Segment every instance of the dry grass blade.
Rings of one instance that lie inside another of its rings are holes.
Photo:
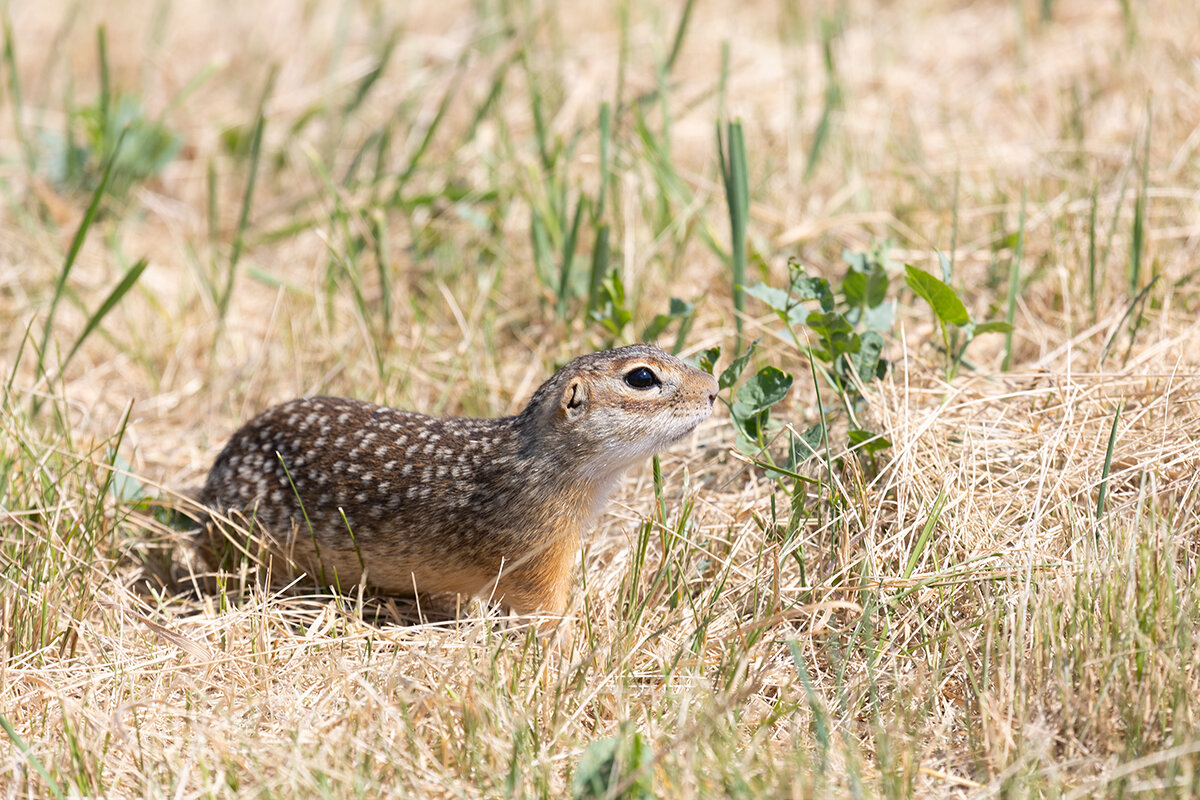
[[[169,628],[159,624],[145,616],[131,609],[115,603],[101,602],[102,606],[122,613],[145,626],[160,637],[183,650],[200,662],[209,662],[214,658],[209,649],[194,641],[173,631]]]

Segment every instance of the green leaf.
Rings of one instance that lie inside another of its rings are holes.
[[[867,290],[868,277],[865,273],[852,271],[845,276],[842,286],[842,290],[848,304],[854,307],[865,305]]]
[[[764,438],[770,422],[770,411],[765,411],[746,417],[733,417],[736,434],[735,439],[735,447],[739,452],[751,456],[757,456],[761,450],[760,439]]]
[[[694,311],[695,305],[674,297],[670,299],[669,311],[665,314],[659,313],[644,330],[642,336],[642,341],[650,341],[655,339],[674,321],[690,315]]]
[[[824,423],[817,423],[798,436],[791,436],[789,458],[792,468],[797,467],[809,458],[819,453],[822,446],[824,427]]]
[[[824,311],[829,311],[834,307],[835,303],[829,282],[823,278],[802,275],[793,279],[791,286],[791,294],[799,301],[817,300]]]
[[[955,292],[946,284],[930,274],[910,265],[906,265],[906,281],[915,293],[927,301],[941,322],[961,326],[966,325],[970,320],[966,308]]]
[[[766,366],[739,388],[731,413],[737,418],[746,419],[768,409],[786,396],[793,382],[793,376],[773,366]]]
[[[128,270],[123,278],[111,291],[95,312],[91,316],[85,325],[84,329],[79,335],[61,364],[63,368],[71,359],[93,331],[112,309],[133,286],[148,265],[147,260],[143,258],[138,261]]]
[[[888,289],[890,285],[890,279],[886,272],[881,268],[877,267],[870,275],[868,280],[866,296],[866,305],[870,308],[876,308],[885,302]]]
[[[867,382],[876,377],[879,363],[884,344],[882,337],[874,331],[869,331],[862,334],[860,349],[854,361],[855,368],[861,380]]]
[[[858,429],[850,429],[847,434],[852,448],[872,455],[877,452],[891,447],[892,443],[887,438],[869,431]]]
[[[974,328],[974,335],[977,336],[984,333],[1007,333],[1014,330],[1014,326],[1005,321],[992,321],[979,324]]]
[[[592,320],[602,325],[614,337],[620,336],[624,328],[632,318],[632,314],[626,307],[625,287],[618,271],[614,268],[602,282],[600,289],[600,308],[592,312]]]
[[[787,291],[769,286],[761,282],[749,287],[743,287],[744,293],[761,301],[774,310],[781,313],[786,314],[794,303]]]
[[[869,330],[883,333],[891,330],[894,322],[896,302],[893,299],[865,309],[861,320]]]
[[[582,753],[572,781],[572,797],[576,800],[595,798],[619,798],[623,800],[642,800],[653,796],[652,771],[648,768],[652,760],[652,753],[639,732],[629,724],[622,724],[619,734],[593,741]],[[618,795],[613,793],[616,788],[631,780],[628,787]]]
[[[853,331],[853,326],[839,312],[830,312],[822,313],[814,312],[807,317],[807,325],[818,334],[821,346],[813,348],[813,353],[823,360],[829,362],[835,361],[839,356],[856,353],[861,349],[861,337]]]
[[[144,487],[132,474],[132,467],[128,461],[118,453],[109,452],[109,459],[114,471],[109,486],[109,492],[118,500],[128,502],[136,501],[147,497]]]
[[[699,369],[712,375],[716,363],[720,356],[721,350],[721,346],[715,346],[699,353],[694,360],[695,366]]]
[[[841,313],[833,312],[813,312],[806,318],[806,324],[813,330],[823,337],[831,339],[835,337],[842,337],[853,332],[853,328]]]
[[[727,389],[736,384],[741,374],[747,365],[753,353],[756,349],[760,339],[755,339],[747,348],[743,354],[735,358],[727,368],[721,374],[718,379],[718,385],[721,390]]]
[[[886,270],[872,257],[866,254],[844,254],[843,257],[851,266],[842,283],[842,292],[848,305],[853,308],[864,309],[874,309],[885,302],[890,280]],[[857,256],[861,261],[852,257]]]

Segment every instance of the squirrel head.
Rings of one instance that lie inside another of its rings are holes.
[[[560,369],[536,391],[520,418],[538,438],[541,449],[561,445],[566,462],[593,471],[616,474],[670,445],[693,429],[711,414],[718,387],[714,377],[651,345],[634,345],[578,357]]]

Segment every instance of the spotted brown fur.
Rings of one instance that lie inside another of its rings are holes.
[[[237,510],[268,537],[270,551],[323,582],[348,587],[362,582],[386,593],[445,592],[493,597],[520,613],[563,610],[569,593],[569,579],[579,539],[605,505],[616,481],[626,470],[691,431],[710,414],[717,389],[715,379],[655,347],[638,344],[576,358],[545,381],[519,415],[496,419],[436,418],[349,399],[326,397],[300,398],[269,409],[238,430],[215,461],[201,495],[202,503],[221,514]],[[635,385],[647,382],[645,367],[656,381],[646,388]]]

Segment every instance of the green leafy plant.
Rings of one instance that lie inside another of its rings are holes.
[[[863,383],[883,375],[888,367],[882,356],[885,333],[891,329],[896,304],[886,296],[890,284],[886,242],[868,253],[844,252],[843,259],[849,267],[841,284],[835,287],[826,279],[810,275],[797,260],[789,261],[789,285],[783,290],[761,283],[746,288],[746,293],[767,305],[781,321],[788,336],[809,363],[815,376],[820,375],[835,392],[848,419],[848,443],[869,456],[891,445],[886,439],[866,429],[860,419],[866,401],[861,388]],[[822,420],[790,443],[788,465],[791,469],[817,450],[825,432],[826,414],[822,409]]]
[[[105,30],[102,25],[97,31],[100,90],[95,102],[77,109],[68,109],[66,129],[61,137],[49,131],[44,137],[44,146],[51,156],[49,161],[50,177],[58,185],[78,191],[91,192],[99,185],[106,171],[111,167],[108,188],[109,198],[120,203],[134,186],[160,173],[179,152],[183,141],[160,120],[149,117],[136,94],[114,90],[110,82]]]
[[[846,435],[848,445],[871,459],[891,444],[886,438],[869,430],[861,418],[867,401],[862,389],[866,383],[887,373],[887,362],[882,356],[886,338],[895,320],[896,300],[889,298],[891,264],[886,241],[865,253],[843,252],[847,270],[840,284],[810,274],[797,260],[790,260],[788,286],[780,288],[761,283],[746,288],[746,294],[766,304],[782,322],[787,335],[824,383],[834,390],[848,423]],[[934,310],[947,358],[947,377],[953,377],[962,362],[967,347],[976,336],[986,333],[1011,331],[1011,325],[1003,321],[978,322],[970,316],[960,298],[947,283],[911,265],[904,266],[908,286]],[[762,402],[781,399],[779,377],[760,373],[762,378],[730,407],[739,428],[739,446],[762,442]],[[793,469],[807,457],[817,453],[823,440],[827,442],[831,417],[822,404],[821,421],[790,441],[787,469]],[[818,385],[818,404],[823,403]]]
[[[632,319],[632,313],[628,307],[624,284],[618,271],[614,269],[600,283],[596,305],[591,314],[592,321],[600,325],[608,334],[613,342],[622,335],[625,328]]]
[[[631,723],[622,723],[618,734],[593,741],[582,753],[572,782],[572,797],[578,800],[589,798],[619,798],[623,800],[638,800],[654,797],[652,775],[649,768],[652,763],[652,752],[642,736]]]
[[[881,358],[885,334],[892,326],[895,304],[886,298],[890,282],[885,267],[887,259],[885,246],[869,254],[844,253],[843,258],[850,267],[841,285],[836,288],[826,279],[809,275],[802,265],[795,260],[789,261],[789,284],[784,290],[761,283],[747,288],[747,294],[765,303],[784,324],[788,336],[841,398],[852,419],[857,423],[857,411],[863,400],[857,379],[868,380],[885,373],[887,364]]]
[[[794,381],[793,376],[774,366],[765,366],[739,386],[733,400],[723,400],[729,409],[737,431],[736,443],[739,450],[748,454],[754,454],[766,448],[768,431],[779,427],[771,421],[771,408],[786,397]],[[732,390],[747,367],[760,341],[755,339],[745,351],[734,359],[717,379],[720,390]]]
[[[777,477],[788,477],[805,482],[812,480],[796,472],[799,465],[818,449],[823,432],[823,425],[817,424],[798,437],[789,434],[787,455],[782,465],[775,463],[768,446],[784,429],[784,424],[772,416],[772,408],[786,398],[794,382],[794,376],[772,365],[765,366],[737,386],[760,342],[757,338],[718,375],[718,390],[728,393],[728,397],[717,395],[729,410],[736,432],[735,447]],[[712,374],[721,353],[721,347],[714,347],[700,353],[695,360],[696,366]]]
[[[946,357],[946,377],[952,379],[963,361],[967,347],[977,336],[987,333],[1010,333],[1014,327],[1006,321],[996,321],[978,322],[971,317],[961,299],[947,283],[916,267],[906,264],[906,282],[916,295],[925,300],[934,312],[938,325]]]
[[[135,185],[161,172],[178,153],[182,144],[181,140],[161,123],[147,117],[140,100],[134,95],[119,93],[111,104],[103,102],[83,108],[80,113],[86,145],[72,151],[68,160],[68,179],[74,178],[86,188],[96,180],[106,157],[114,151],[116,141],[124,132],[125,143],[115,164],[112,191],[115,196],[122,197]]]
[[[626,327],[633,321],[634,313],[629,305],[624,284],[619,272],[614,269],[600,282],[595,309],[590,314],[591,321],[600,326],[604,330],[610,347],[623,337]],[[671,350],[675,354],[682,350],[694,319],[696,304],[672,297],[667,312],[657,314],[640,332],[639,341],[655,341],[673,324],[677,324],[675,340]]]

